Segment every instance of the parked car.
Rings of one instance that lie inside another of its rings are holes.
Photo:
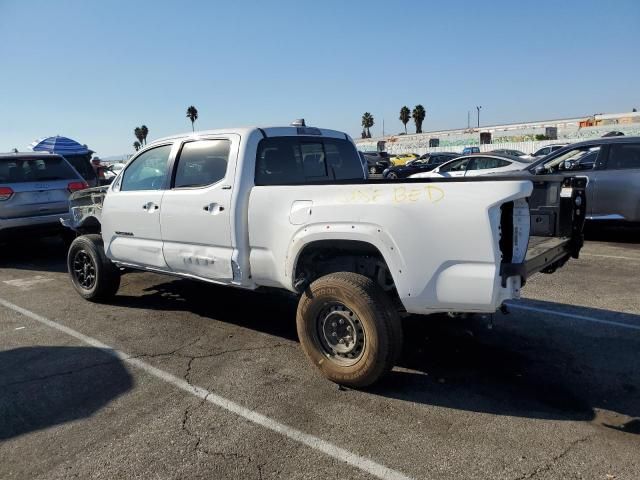
[[[107,165],[102,165],[103,173],[104,180],[103,180],[102,184],[108,184],[112,182],[114,178],[118,175],[125,165],[124,163],[114,163]]]
[[[66,161],[72,165],[74,169],[78,172],[87,183],[89,187],[94,187],[100,185],[98,175],[87,155],[68,155],[64,157]]]
[[[61,227],[60,218],[69,218],[68,198],[70,193],[87,188],[87,183],[71,165],[62,156],[43,152],[0,154],[0,240],[27,234],[47,235],[58,234],[67,239],[71,236],[69,230]]]
[[[388,152],[360,152],[363,154],[366,161],[366,167],[369,174],[382,174],[384,170],[388,168],[391,164],[389,158]]]
[[[542,181],[491,179],[415,182],[401,186],[391,182],[367,183],[355,145],[344,132],[303,126],[288,127],[228,129],[178,135],[158,140],[140,150],[111,185],[79,192],[70,201],[71,216],[65,224],[81,234],[70,247],[67,261],[72,285],[83,298],[94,301],[107,300],[118,292],[122,268],[146,270],[250,290],[262,287],[285,289],[300,297],[296,321],[301,346],[314,365],[331,381],[356,387],[371,385],[392,368],[402,349],[402,329],[398,311],[420,314],[443,312],[495,312],[506,300],[517,297],[526,278],[539,270],[551,271],[579,253],[583,218],[574,213],[573,203],[561,202],[547,193],[575,180],[549,176]],[[526,257],[529,212],[542,206],[555,214],[558,221],[549,226],[534,256]],[[576,180],[574,195],[582,195],[584,186]],[[427,256],[423,245],[428,240],[434,247]],[[535,196],[543,203],[527,201]]]
[[[456,177],[473,176],[491,173],[502,173],[513,170],[521,170],[531,163],[516,157],[491,153],[485,153],[466,156],[461,156],[443,164],[431,171],[413,175],[409,178],[425,178]]]
[[[460,156],[460,154],[451,152],[439,152],[437,153],[431,153],[423,155],[419,158],[412,161],[403,166],[394,166],[390,167],[383,172],[383,177],[390,179],[406,178],[413,174],[430,171],[442,164],[448,161]]]
[[[640,137],[608,137],[572,144],[528,166],[524,171],[538,176],[548,174],[560,174],[568,176],[580,175],[588,178],[586,215],[588,220],[612,220],[624,222],[640,222]]]
[[[462,155],[467,155],[471,154],[480,153],[480,148],[478,147],[465,147],[462,152]]]
[[[551,145],[548,145],[539,149],[530,156],[532,158],[540,158],[548,155],[560,149],[565,147],[567,144],[555,144]]]
[[[498,149],[488,152],[490,153],[494,153],[503,155],[507,155],[520,158],[531,158],[527,154],[518,150],[508,149]]]
[[[403,154],[398,154],[391,156],[390,161],[393,166],[405,165],[407,163],[417,159],[419,156],[414,153],[407,153]]]

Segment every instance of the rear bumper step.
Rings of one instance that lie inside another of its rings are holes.
[[[587,182],[586,177],[566,177],[559,183],[547,180],[534,180],[534,193],[529,200],[531,220],[529,243],[524,261],[517,263],[512,261],[513,257],[511,232],[513,228],[512,207],[508,208],[503,207],[501,222],[502,240],[500,246],[503,256],[503,262],[500,267],[501,283],[505,288],[509,277],[520,276],[522,287],[531,275],[538,272],[551,273],[563,265],[571,258],[577,258],[584,242],[583,229],[585,219],[586,199],[585,191]]]
[[[506,263],[501,265],[500,273],[502,281],[502,286],[506,287],[507,278],[514,276],[520,276],[522,287],[526,283],[526,279],[538,272],[551,273],[563,265],[571,258],[577,258],[581,245],[582,236],[580,239],[579,246],[576,238],[568,237],[561,238],[553,237],[544,238],[540,237],[534,237],[531,239],[542,239],[529,248],[524,262],[518,263]]]

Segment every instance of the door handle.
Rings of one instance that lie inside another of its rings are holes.
[[[203,206],[203,210],[212,214],[217,214],[223,211],[224,211],[224,207],[216,203],[213,203]]]
[[[142,208],[145,210],[149,211],[149,212],[157,210],[159,207],[159,206],[152,202],[148,202],[145,204],[143,204]]]

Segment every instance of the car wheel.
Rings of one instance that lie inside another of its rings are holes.
[[[105,256],[102,236],[95,234],[79,236],[70,245],[67,257],[67,264],[72,283],[77,292],[84,298],[91,301],[104,301],[115,295],[120,285],[120,273],[116,266]]]
[[[390,179],[398,179],[398,175],[397,174],[393,172],[389,172],[387,175],[387,178]]]
[[[369,169],[369,173],[372,174],[376,174],[376,167],[370,167]]]
[[[348,272],[341,272],[324,276],[313,282],[302,295],[297,310],[297,330],[302,347],[306,354],[326,378],[339,384],[359,388],[368,386],[376,382],[393,367],[399,357],[402,345],[402,331],[398,315],[384,291],[372,280],[362,275]]]

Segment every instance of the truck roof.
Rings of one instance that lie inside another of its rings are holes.
[[[170,140],[192,137],[197,138],[206,136],[210,136],[226,134],[237,134],[241,136],[247,136],[255,132],[258,132],[265,137],[311,135],[352,140],[347,134],[339,131],[328,129],[312,127],[280,126],[262,127],[254,126],[250,127],[242,127],[195,131],[164,137],[153,141],[149,145]]]

